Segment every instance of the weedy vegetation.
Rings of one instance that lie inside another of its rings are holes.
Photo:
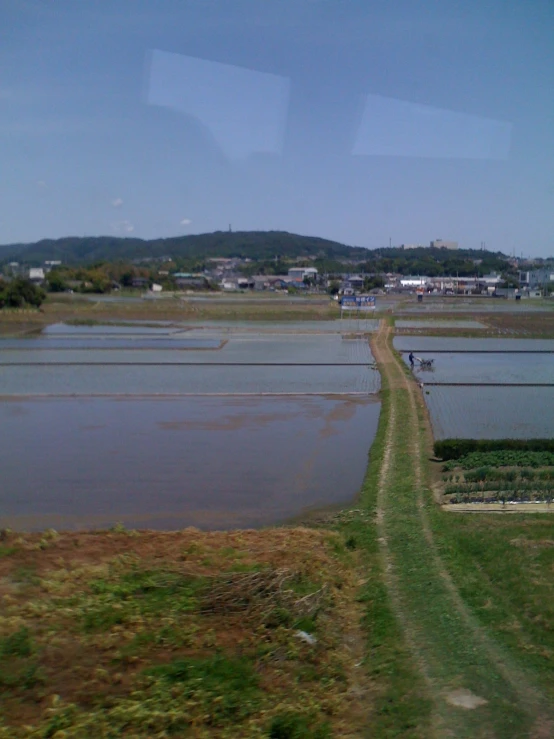
[[[142,738],[177,736],[212,737],[294,737],[318,739],[359,735],[371,704],[370,682],[363,668],[362,609],[356,598],[361,564],[357,550],[336,531],[296,528],[207,534],[191,529],[176,533],[135,532],[133,536],[119,528],[108,532],[73,534],[4,535],[3,546],[10,553],[0,559],[0,697],[2,708],[1,739],[129,737]]]

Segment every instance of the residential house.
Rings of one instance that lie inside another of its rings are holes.
[[[147,278],[139,277],[133,277],[132,279],[131,286],[136,289],[147,289],[149,285],[149,281]]]
[[[344,288],[350,288],[355,291],[363,289],[364,283],[364,276],[357,274],[359,275],[349,275],[344,279],[343,284]]]
[[[39,284],[43,282],[45,278],[45,273],[43,268],[29,268],[29,281]]]
[[[202,274],[198,274],[178,272],[172,275],[178,289],[202,288],[206,286],[206,277]]]
[[[550,283],[554,283],[554,269],[550,268],[543,268],[532,270],[519,272],[519,283],[522,288],[531,289],[543,288]]]

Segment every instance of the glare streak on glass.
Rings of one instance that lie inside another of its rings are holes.
[[[153,50],[150,56],[147,103],[172,108],[195,118],[208,129],[218,145],[229,158],[240,158],[256,152],[280,153],[282,149],[285,124],[288,106],[289,80],[284,77],[211,61],[157,50]]]
[[[505,159],[509,157],[512,128],[511,123],[444,109],[376,95],[368,95],[358,133],[353,150],[353,155],[368,155],[473,159]]]

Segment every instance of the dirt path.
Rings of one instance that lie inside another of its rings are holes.
[[[391,348],[392,328],[383,321],[379,331],[372,339],[372,350],[383,377],[384,403],[388,408],[388,426],[379,482],[377,521],[386,582],[394,609],[414,658],[426,682],[433,707],[433,732],[436,737],[499,737],[529,737],[533,739],[554,736],[554,729],[546,702],[533,685],[528,675],[509,661],[468,608],[450,576],[435,542],[430,517],[433,496],[425,487],[425,460],[428,455],[429,426],[420,389]]]

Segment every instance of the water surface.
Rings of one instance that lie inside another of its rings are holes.
[[[126,349],[218,349],[221,343],[220,339],[208,336],[204,337],[188,338],[183,334],[179,334],[178,338],[170,336],[160,336],[155,338],[140,336],[102,336],[80,337],[73,336],[49,338],[45,337],[38,338],[32,337],[0,338],[0,361],[3,350],[11,349],[26,350],[34,349],[38,350],[67,349]]]
[[[158,326],[149,326],[128,324],[124,325],[101,324],[85,325],[74,325],[62,323],[57,323],[45,327],[41,332],[41,336],[93,336],[97,335],[108,336],[140,336],[144,335],[149,336],[166,336],[178,330],[176,327],[171,327],[165,323]]]
[[[180,342],[158,344],[133,343],[130,348],[128,342],[116,342],[107,352],[97,347],[83,348],[80,339],[66,345],[61,352],[55,342],[51,349],[49,341],[34,351],[28,348],[28,340],[14,340],[0,352],[0,363],[71,362],[92,363],[136,362],[169,363],[236,363],[293,364],[297,363],[334,364],[371,363],[372,357],[367,340],[345,338],[339,334],[309,335],[237,333],[226,336],[219,331],[190,331],[186,351],[179,351],[182,347]],[[217,351],[205,351],[205,349],[217,349]]]
[[[316,393],[320,394],[375,393],[379,388],[379,374],[366,365],[294,366],[230,366],[221,364],[199,365],[178,365],[166,363],[149,366],[104,364],[100,366],[85,365],[73,366],[51,364],[18,366],[6,364],[0,365],[0,395],[116,395],[241,394],[264,393]]]
[[[554,353],[538,354],[520,353],[498,353],[437,354],[425,353],[424,358],[433,360],[433,372],[421,371],[416,363],[415,373],[425,383],[429,382],[446,384],[450,383],[499,384],[521,383],[528,384],[554,383]],[[409,365],[408,355],[403,354],[404,361]]]
[[[424,397],[430,413],[435,439],[455,437],[460,438],[483,438],[487,439],[508,438],[551,438],[554,434],[554,388],[522,387],[468,387],[434,386],[425,388]]]
[[[431,320],[395,320],[395,326],[399,328],[405,328],[424,329],[429,328],[450,329],[483,329],[487,326],[481,322],[473,320]]]
[[[0,526],[26,530],[105,527],[121,522],[129,527],[178,529],[191,525],[207,528],[249,527],[273,523],[297,514],[307,507],[346,503],[356,495],[364,477],[368,451],[376,431],[380,405],[368,399],[314,398],[212,398],[107,400],[103,399],[12,400],[0,403],[0,467],[3,471],[0,492]]]
[[[472,338],[450,337],[408,336],[396,336],[393,340],[394,347],[400,351],[408,351],[433,352],[437,351],[486,352],[504,351],[510,353],[536,351],[554,352],[554,340],[535,339],[499,338]]]

